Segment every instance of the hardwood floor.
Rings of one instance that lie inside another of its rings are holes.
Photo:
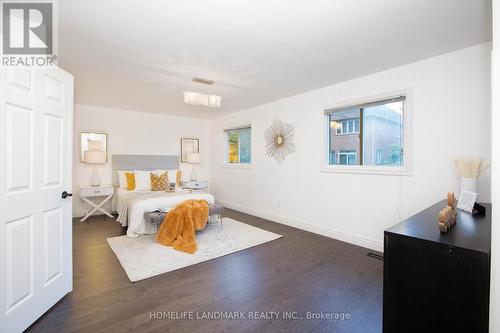
[[[134,283],[130,282],[107,242],[106,237],[119,236],[122,232],[120,225],[104,215],[90,218],[88,223],[73,222],[73,240],[74,290],[28,329],[29,332],[270,332],[380,332],[382,319],[382,292],[383,262],[367,256],[368,250],[363,248],[231,210],[226,210],[225,216],[283,235],[283,238],[253,248]],[[193,312],[194,317],[217,311],[242,312],[247,319],[222,320],[153,318],[155,313],[158,317],[171,314],[181,317],[183,312]],[[305,319],[306,312],[347,313],[351,316],[349,320]],[[250,312],[279,312],[279,319],[248,319]],[[283,312],[297,312],[304,320],[282,319]]]

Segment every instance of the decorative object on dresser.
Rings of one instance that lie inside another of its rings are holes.
[[[107,161],[107,135],[102,133],[92,133],[83,132],[81,135],[81,152],[82,162],[93,165],[94,167],[93,174],[91,180],[91,186],[99,186],[101,182],[98,172],[97,167],[98,164],[105,164]]]
[[[102,186],[98,187],[81,187],[79,193],[80,198],[89,205],[94,208],[88,212],[80,221],[82,222],[88,219],[92,214],[98,210],[100,211],[109,217],[113,217],[110,212],[106,211],[103,207],[114,195],[114,190],[113,186]],[[88,199],[93,198],[100,198],[98,197],[104,198],[99,202],[94,202]]]
[[[196,181],[188,181],[182,182],[182,188],[185,189],[194,190],[203,191],[208,189],[208,181],[204,180],[200,180]]]
[[[485,204],[487,214],[480,216],[457,210],[457,224],[446,234],[441,233],[435,226],[435,220],[438,213],[447,202],[443,200],[389,229],[384,231],[384,277],[383,300],[383,333],[403,332],[488,332],[491,246],[491,204]]]
[[[288,123],[285,123],[278,119],[273,122],[272,126],[265,130],[265,138],[266,142],[265,151],[267,155],[274,158],[279,163],[283,162],[286,157],[290,154],[296,151],[295,143],[293,139],[294,133],[294,126]]]
[[[447,205],[445,208],[441,209],[438,215],[438,224],[439,230],[443,233],[447,233],[456,222],[456,208],[455,197],[453,192],[448,192],[447,197]]]
[[[181,162],[184,163],[188,163],[188,155],[194,153],[199,153],[199,139],[193,138],[181,138]]]
[[[454,159],[453,162],[460,178],[460,188],[469,191],[478,193],[477,183],[477,179],[484,170],[485,169],[484,165],[483,160],[479,158],[464,157],[462,158]]]
[[[197,180],[196,165],[197,163],[198,165],[201,161],[200,154],[198,153],[192,153],[187,155],[187,162],[188,164],[192,164],[192,171],[190,176],[190,180],[192,181],[196,181]]]
[[[472,213],[478,194],[475,192],[469,191],[465,189],[461,189],[457,206],[457,208],[467,212]]]

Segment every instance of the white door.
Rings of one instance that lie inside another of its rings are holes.
[[[25,329],[72,289],[72,197],[62,198],[62,191],[72,192],[72,146],[73,80],[71,75],[56,67],[47,69],[0,69],[0,332],[20,332]]]

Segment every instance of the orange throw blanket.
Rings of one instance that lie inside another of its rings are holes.
[[[172,246],[176,250],[192,254],[197,250],[195,231],[204,229],[208,219],[209,210],[207,201],[203,200],[187,200],[177,205],[176,207],[169,211],[160,227],[160,229],[156,237],[157,242],[167,246]]]

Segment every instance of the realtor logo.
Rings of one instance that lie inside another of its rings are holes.
[[[3,3],[3,54],[52,54],[53,48],[53,44],[52,3]]]
[[[54,50],[54,3],[51,1],[39,2],[30,2],[2,1],[2,23],[3,33],[2,44],[3,54],[2,65],[12,66],[21,65],[52,65],[55,59]],[[26,55],[39,55],[37,56],[28,56]]]

